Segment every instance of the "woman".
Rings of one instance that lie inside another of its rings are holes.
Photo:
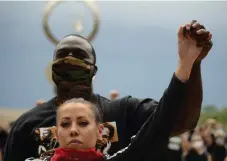
[[[214,149],[216,145],[215,140],[215,138],[214,133],[213,135],[211,131],[207,129],[207,130],[204,131],[203,136],[202,135],[205,144],[207,148],[207,150],[211,155],[214,151]]]
[[[30,158],[25,161],[70,161],[74,160],[83,161],[100,161],[104,160],[113,161],[124,161],[128,160],[133,161],[144,160],[142,161],[150,160],[154,161],[159,157],[159,153],[167,142],[173,127],[174,127],[174,122],[177,115],[176,111],[181,111],[177,106],[175,112],[170,108],[158,108],[154,116],[152,114],[137,134],[132,140],[130,145],[124,149],[111,156],[103,156],[101,152],[98,150],[102,144],[102,131],[104,127],[101,123],[102,122],[100,113],[97,107],[93,104],[82,99],[72,99],[67,101],[58,108],[57,113],[57,125],[56,136],[59,143],[59,148],[55,149],[54,153],[41,159]],[[167,123],[163,120],[168,120],[168,125]]]

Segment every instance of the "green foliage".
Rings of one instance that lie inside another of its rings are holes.
[[[222,107],[218,108],[217,106],[213,105],[207,105],[203,107],[202,110],[200,117],[199,124],[203,124],[205,120],[209,119],[207,118],[212,118],[217,120],[218,122],[222,123],[225,129],[227,129],[227,107]]]

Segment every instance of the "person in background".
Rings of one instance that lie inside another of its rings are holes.
[[[119,96],[119,94],[117,90],[114,90],[110,91],[110,99],[113,100],[117,99]]]
[[[39,100],[37,100],[36,103],[36,107],[38,107],[47,101],[41,99]]]
[[[212,154],[216,145],[215,141],[215,137],[213,133],[209,130],[208,129],[204,131],[203,136],[202,135],[205,144],[207,148],[207,151],[211,154]]]
[[[196,130],[192,130],[190,131],[188,136],[188,140],[187,145],[188,143],[188,148],[186,153],[184,153],[183,157],[183,161],[212,161],[211,155],[206,151],[206,147],[202,138],[197,128]]]
[[[163,155],[160,156],[160,160],[158,161],[182,161],[182,154],[183,156],[181,138],[180,136],[174,136],[176,137],[171,137],[168,142],[167,147],[166,145],[164,152],[163,150]]]
[[[211,154],[212,156],[212,160],[215,161],[224,161],[225,157],[226,159],[227,153],[226,148],[224,144],[225,142],[225,138],[226,134],[225,134],[224,130],[219,128],[220,129],[218,129],[214,132],[215,140],[215,145],[212,153]]]

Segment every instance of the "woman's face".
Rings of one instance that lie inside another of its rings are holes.
[[[193,134],[191,141],[192,147],[195,149],[200,150],[204,148],[204,143],[201,136],[197,133]]]
[[[213,140],[210,132],[206,131],[204,134],[203,138],[207,146],[211,146],[213,144]]]
[[[95,116],[92,110],[89,105],[84,104],[80,103],[69,103],[64,105],[58,110],[57,127],[57,138],[61,148],[68,148],[78,150],[83,150],[93,148],[95,147],[97,140],[101,138],[101,132],[103,127],[99,124],[96,123]]]

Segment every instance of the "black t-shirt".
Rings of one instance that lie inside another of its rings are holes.
[[[186,84],[179,81],[174,75],[167,90],[165,91],[163,96],[159,102],[149,98],[141,100],[136,98],[129,96],[119,99],[111,101],[99,95],[94,95],[94,99],[93,103],[97,104],[100,108],[103,113],[103,118],[104,122],[110,122],[116,125],[115,134],[115,142],[112,142],[108,153],[112,154],[125,147],[130,143],[131,137],[137,133],[144,123],[150,116],[155,114],[159,107],[166,108],[170,108],[171,112],[175,112],[176,107],[181,106],[184,102],[186,98],[186,90],[187,92]],[[32,109],[21,116],[14,124],[11,130],[9,137],[7,141],[7,145],[5,151],[4,161],[23,161],[27,158],[32,157],[38,157],[41,153],[46,151],[55,147],[56,139],[54,136],[54,129],[49,127],[55,126],[56,122],[56,107],[54,103],[54,99],[53,99],[39,106]],[[167,120],[165,123],[167,127],[171,120]]]
[[[208,153],[212,154],[214,150],[215,146],[215,144],[211,144],[213,145],[207,146],[207,149]]]
[[[227,152],[225,146],[223,145],[224,146],[216,145],[214,148],[212,154],[211,152],[212,156],[212,161],[224,161],[225,157],[227,156]]]

